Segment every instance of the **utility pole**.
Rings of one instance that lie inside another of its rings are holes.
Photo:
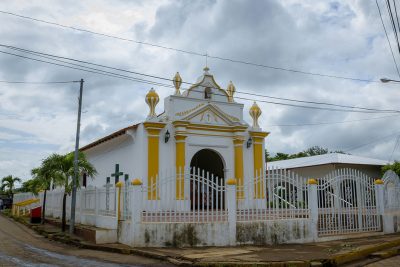
[[[69,233],[72,235],[74,232],[75,216],[76,198],[76,194],[77,184],[79,177],[78,163],[79,159],[78,160],[79,152],[79,148],[80,126],[81,114],[82,102],[83,86],[84,80],[82,79],[81,78],[80,83],[79,101],[78,112],[77,124],[76,137],[75,147],[74,160],[74,176],[72,182],[72,189],[71,210],[70,225],[69,229]]]

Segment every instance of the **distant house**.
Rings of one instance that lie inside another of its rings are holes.
[[[387,164],[388,162],[383,160],[337,153],[330,153],[328,154],[285,160],[270,162],[267,163],[268,168],[274,168],[290,170],[306,178],[317,178],[322,177],[335,170],[346,168],[350,168],[358,170],[373,178],[377,178],[381,176],[381,167]]]

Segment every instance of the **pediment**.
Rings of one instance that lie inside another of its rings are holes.
[[[209,104],[205,106],[196,110],[195,110],[183,118],[182,119],[186,121],[189,121],[193,123],[206,124],[220,125],[227,126],[231,126],[240,124],[240,120],[237,118],[229,115],[224,112],[219,108],[214,105],[210,104]]]

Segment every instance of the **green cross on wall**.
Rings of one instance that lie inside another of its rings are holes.
[[[123,175],[123,172],[120,172],[119,169],[119,164],[116,164],[115,167],[115,173],[111,174],[112,177],[115,177],[115,184],[119,182],[119,177]]]

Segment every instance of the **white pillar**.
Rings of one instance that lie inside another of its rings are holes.
[[[227,203],[228,218],[229,238],[229,245],[233,246],[236,245],[236,192],[236,180],[232,178],[231,178],[226,181]]]
[[[377,180],[375,180],[375,189],[376,195],[375,193],[376,199],[376,204],[377,214],[379,215],[383,215],[384,213],[384,193],[383,189],[384,189],[383,181],[379,179]]]
[[[384,182],[380,179],[378,179],[374,181],[375,187],[376,207],[377,214],[378,216],[378,220],[380,220],[382,229],[384,233],[393,233],[394,231],[393,216],[389,215],[391,214],[385,215],[384,212],[385,214],[384,208],[385,210],[384,203]]]
[[[121,199],[123,183],[124,182],[120,181],[114,186],[116,186],[115,195],[116,198],[115,203],[116,203],[115,208],[116,216],[117,226],[117,230],[118,228],[118,221],[122,219],[121,216]]]
[[[138,246],[143,245],[141,241],[141,229],[142,209],[143,211],[142,204],[143,195],[142,190],[142,181],[139,179],[134,179],[132,182],[133,190],[132,194],[130,198],[131,204],[130,202],[131,210],[131,223],[132,245],[134,246]]]
[[[310,232],[311,230],[313,240],[316,241],[318,237],[318,204],[317,185],[317,181],[314,179],[309,179],[307,183],[308,185],[308,205],[310,212],[310,224],[311,222],[310,228]]]
[[[391,209],[398,207],[398,205],[396,195],[396,188],[393,186],[389,187],[387,187],[387,194],[388,204],[388,208]]]
[[[94,196],[95,205],[95,225],[97,225],[98,218],[99,214],[99,199],[100,199],[98,195],[99,195],[99,191],[98,191],[97,187],[94,188],[95,192],[95,198]]]

